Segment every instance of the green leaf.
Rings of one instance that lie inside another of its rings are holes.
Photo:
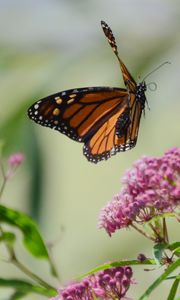
[[[168,297],[167,300],[173,300],[175,297],[178,287],[180,280],[180,278],[177,278],[174,282],[172,286]]]
[[[3,232],[1,236],[0,237],[0,242],[5,241],[8,243],[13,244],[16,238],[15,234],[11,232]]]
[[[139,299],[139,300],[143,300],[148,298],[148,297],[162,282],[163,281],[167,278],[169,274],[173,272],[174,270],[180,266],[180,259],[177,260],[168,266],[168,267],[161,276],[156,279],[153,283],[145,292]]]
[[[27,295],[27,292],[17,291],[15,291],[11,296],[9,299],[10,300],[17,300],[22,298]]]
[[[163,254],[165,248],[166,250],[167,244],[165,243],[158,243],[160,244],[156,244],[153,248],[153,253],[155,260],[157,264],[158,265],[162,264],[161,263],[161,261]]]
[[[0,206],[0,222],[4,222],[20,229],[23,234],[23,241],[26,248],[32,255],[38,258],[48,259],[50,266],[52,275],[58,278],[58,275],[54,265],[48,253],[47,249],[39,232],[36,224],[30,217],[23,213],[6,207],[1,205]]]
[[[169,250],[174,251],[172,252],[178,256],[180,256],[180,242],[175,242],[173,243],[167,247]]]
[[[176,249],[173,253],[179,257],[180,257],[180,247]]]
[[[155,260],[147,259],[142,262],[141,262],[138,260],[126,260],[114,262],[106,264],[101,265],[86,273],[79,277],[78,280],[80,280],[85,277],[89,275],[93,274],[102,270],[110,269],[110,268],[122,266],[133,265],[156,265],[156,264]]]
[[[14,288],[15,290],[16,291],[14,295],[22,293],[22,296],[32,292],[35,293],[43,295],[49,297],[55,296],[57,293],[58,292],[54,289],[47,289],[41,286],[35,285],[27,281],[18,279],[6,279],[0,278],[0,287],[5,287]],[[13,299],[20,299],[18,298],[10,298]]]
[[[173,243],[169,245],[168,244],[168,249],[172,251],[177,249],[180,248],[180,242],[175,242]]]
[[[166,278],[166,280],[179,279],[180,281],[180,274],[178,275],[170,276]]]
[[[27,249],[32,255],[36,257],[41,258],[49,259],[49,256],[45,245],[43,241],[35,223],[30,217],[23,213],[6,207],[1,205],[0,206],[0,222],[4,222],[8,224],[16,227],[22,231],[24,238],[23,240],[25,245]]]

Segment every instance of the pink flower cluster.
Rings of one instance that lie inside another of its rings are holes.
[[[168,151],[161,157],[144,157],[134,163],[133,168],[127,171],[123,179],[124,186],[122,189],[101,211],[99,219],[99,227],[105,229],[110,236],[114,232],[118,229],[127,227],[134,222],[141,224],[152,219],[155,216],[167,212],[174,212],[180,203],[180,148],[176,148],[174,147]]]
[[[63,289],[59,289],[59,295],[51,300],[89,300],[98,299],[102,300],[115,299],[125,299],[124,297],[132,282],[131,277],[132,279],[132,269],[128,265],[123,267],[117,267],[98,272],[94,275],[89,276],[82,281],[74,283],[70,285]]]

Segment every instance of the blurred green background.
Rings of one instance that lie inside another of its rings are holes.
[[[26,161],[6,189],[4,195],[4,204],[27,213],[37,220],[46,241],[60,240],[54,249],[54,258],[63,282],[68,282],[104,262],[128,258],[136,258],[140,252],[150,256],[152,244],[133,231],[121,230],[109,238],[103,230],[97,229],[97,221],[100,209],[121,189],[120,180],[125,171],[132,163],[143,155],[161,155],[171,146],[180,146],[179,123],[180,108],[179,89],[180,67],[180,1],[162,0],[37,0],[26,1],[22,0],[0,0],[0,99],[1,103],[0,118],[0,139],[3,157],[7,157],[14,152],[25,152]],[[112,86],[123,87],[122,76],[116,59],[105,38],[100,25],[102,19],[112,27],[119,49],[120,56],[137,81],[166,60],[170,61],[172,65],[167,65],[151,75],[146,81],[157,83],[157,90],[153,92],[148,90],[147,96],[151,111],[146,110],[146,118],[142,117],[137,146],[129,152],[118,154],[107,161],[95,165],[88,162],[82,153],[82,145],[71,140],[55,131],[39,126],[28,119],[26,112],[28,107],[40,98],[67,89],[88,86]],[[43,261],[37,261],[27,255],[21,243],[16,247],[19,254],[30,268],[52,284],[59,286],[49,275],[49,266]],[[135,300],[162,270],[145,273],[137,267],[133,273],[138,283],[128,293]],[[5,263],[1,263],[0,276],[24,278],[22,274],[14,267]],[[165,300],[170,285],[164,283],[149,299]],[[171,231],[171,240],[174,241],[179,235],[172,220],[169,224]],[[7,299],[12,290],[0,289],[0,299]],[[43,299],[40,295],[30,295],[25,299]]]

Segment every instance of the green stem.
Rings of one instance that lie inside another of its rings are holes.
[[[142,230],[133,223],[131,223],[131,226],[141,234],[145,236],[146,238],[151,239],[154,243],[155,241],[155,239]]]
[[[2,196],[2,194],[3,192],[6,184],[6,180],[3,180],[3,181],[0,191],[0,200]]]
[[[169,275],[170,274],[177,268],[180,267],[180,259],[176,261],[169,265],[164,272],[164,273],[159,276],[153,283],[154,284],[151,284],[145,292],[138,300],[143,300],[147,299],[150,294],[166,279]]]
[[[57,278],[60,283],[61,281],[61,279],[59,274],[55,266],[54,260],[51,249],[49,248],[51,247],[48,247],[49,253],[50,261],[52,272],[53,275]]]
[[[3,182],[1,187],[0,190],[0,199],[2,196],[2,194],[4,190],[7,180],[3,166],[1,160],[0,162],[0,166],[3,178]]]
[[[48,289],[49,289],[53,290],[52,289],[56,291],[57,290],[42,279],[37,275],[35,274],[25,266],[16,258],[15,254],[14,252],[13,258],[12,256],[11,262],[24,273],[32,279],[37,282],[41,285]]]
[[[154,240],[155,240],[155,242],[157,237],[159,240],[160,241],[164,241],[164,237],[161,237],[159,233],[157,231],[155,227],[151,224],[149,224],[150,227],[155,234],[156,237]]]
[[[163,218],[163,234],[165,242],[169,244],[168,232],[167,229],[166,220],[167,219]]]
[[[24,273],[33,280],[37,282],[41,285],[48,289],[56,291],[57,290],[42,279],[37,275],[35,274],[19,261],[16,256],[15,252],[12,246],[5,241],[5,244],[10,256],[10,262],[11,262]],[[0,230],[2,234],[3,232],[3,230],[1,226],[0,225]]]

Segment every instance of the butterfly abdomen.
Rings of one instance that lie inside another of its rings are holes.
[[[130,117],[130,108],[128,107],[120,116],[117,121],[116,126],[116,134],[118,138],[121,138],[127,131],[131,122]]]

